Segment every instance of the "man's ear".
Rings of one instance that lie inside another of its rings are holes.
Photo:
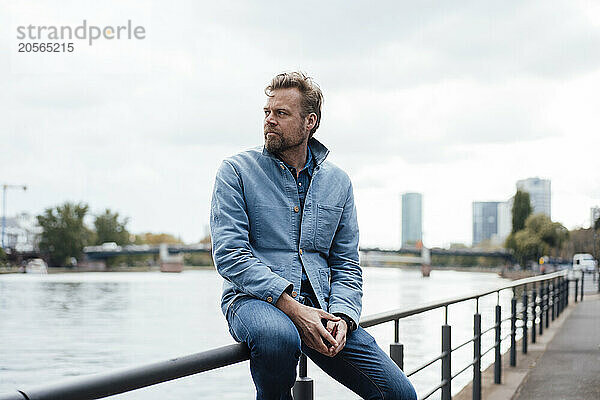
[[[306,117],[305,122],[306,122],[306,126],[310,132],[313,129],[316,124],[317,120],[317,116],[315,113],[311,113]]]

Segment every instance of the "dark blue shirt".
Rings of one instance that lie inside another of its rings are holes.
[[[307,192],[310,184],[314,169],[314,159],[309,146],[308,148],[307,162],[297,175],[297,170],[284,162],[285,164],[292,174],[297,184],[296,187],[297,187],[300,204],[300,217],[301,219]],[[303,303],[305,299],[309,299],[313,303],[311,305],[318,306],[318,302],[315,295],[307,275],[303,266],[302,271],[302,277],[300,298],[299,300]]]

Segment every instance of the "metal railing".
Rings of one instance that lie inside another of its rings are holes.
[[[441,353],[405,374],[410,377],[441,361],[441,378],[439,383],[419,398],[424,400],[441,390],[441,400],[451,400],[452,380],[472,367],[473,371],[473,400],[481,400],[481,358],[489,352],[494,351],[494,382],[500,385],[502,367],[500,346],[503,341],[510,339],[509,355],[512,368],[517,364],[517,329],[521,330],[522,353],[526,354],[529,340],[535,344],[538,335],[543,335],[544,329],[549,327],[549,323],[557,318],[568,305],[571,282],[575,285],[574,302],[583,300],[583,275],[569,281],[565,271],[523,279],[489,290],[466,296],[428,303],[414,308],[402,309],[366,316],[359,324],[365,328],[389,322],[394,323],[394,343],[390,344],[390,357],[404,371],[404,346],[400,341],[399,320],[433,310],[444,308],[444,323],[441,327]],[[238,343],[187,356],[142,366],[75,378],[65,382],[20,390],[0,396],[0,400],[72,400],[99,399],[183,377],[238,363],[249,359],[249,350],[245,344]],[[475,313],[473,317],[473,337],[453,348],[451,344],[451,327],[448,323],[448,306],[475,299]],[[307,376],[307,357],[302,354],[299,365],[299,375],[293,390],[295,400],[311,400],[313,396],[313,380]],[[482,331],[479,299],[496,293],[495,324]],[[452,375],[452,353],[473,342],[473,361]],[[500,291],[512,290],[510,318],[501,319]],[[481,346],[481,336],[494,331],[494,346],[482,351]],[[502,337],[502,325],[510,321],[509,335]],[[520,311],[517,306],[517,292],[522,289]]]

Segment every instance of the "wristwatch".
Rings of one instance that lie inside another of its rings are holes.
[[[353,331],[357,328],[356,325],[352,319],[346,315],[342,313],[335,313],[334,315],[338,316],[346,322],[348,329],[349,332]]]

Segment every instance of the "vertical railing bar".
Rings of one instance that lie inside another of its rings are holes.
[[[535,281],[533,284],[532,295],[532,322],[531,337],[531,341],[532,343],[536,343],[536,333],[537,335],[536,328],[536,321],[537,315],[536,311],[537,305],[537,289]]]
[[[539,322],[539,335],[542,336],[543,334],[543,327],[544,307],[544,287],[543,282],[540,282],[540,294],[539,299],[540,297],[539,305],[540,303]]]
[[[546,282],[546,288],[545,293],[546,291],[545,308],[545,326],[547,330],[549,326],[549,320],[550,292],[550,283],[548,279]]]
[[[442,377],[441,378],[442,382],[446,382],[442,388],[441,396],[441,400],[451,400],[451,328],[447,323],[442,326],[442,354],[445,354],[442,359],[441,372]]]
[[[523,332],[522,343],[522,353],[527,355],[528,335],[528,329],[527,325],[528,321],[528,301],[527,286],[525,283],[522,298],[522,306],[523,304],[522,315],[523,324],[522,328]]]
[[[517,301],[513,290],[513,296],[511,300],[511,330],[510,353],[510,366],[515,367],[516,365],[516,323]]]
[[[501,354],[500,350],[501,330],[501,307],[498,303],[495,308],[496,316],[495,339],[495,350],[494,373],[494,384],[501,384]]]
[[[481,400],[481,316],[477,311],[474,315],[474,330],[474,338],[473,345],[474,353],[473,357],[474,361],[473,367],[472,398],[474,400]]]

